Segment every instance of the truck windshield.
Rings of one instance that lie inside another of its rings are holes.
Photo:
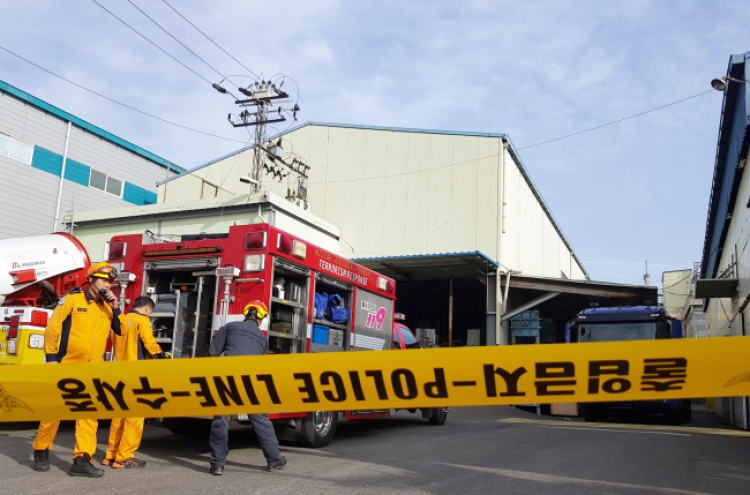
[[[633,340],[652,340],[657,338],[657,326],[656,322],[619,322],[617,323],[605,323],[579,324],[580,331],[579,342],[603,342]]]

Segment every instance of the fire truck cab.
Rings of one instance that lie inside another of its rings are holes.
[[[264,320],[261,329],[269,339],[270,352],[277,354],[403,349],[415,347],[416,339],[405,325],[394,323],[395,283],[390,279],[268,224],[230,226],[228,233],[187,235],[165,241],[142,235],[113,236],[109,245],[109,261],[121,271],[121,301],[128,305],[138,296],[149,295],[157,304],[151,318],[156,341],[176,359],[207,356],[212,336],[225,323],[244,319],[243,309],[250,300],[262,300],[269,306],[269,317]],[[270,414],[280,439],[295,440],[312,447],[327,446],[335,433],[339,412]],[[164,419],[159,423],[176,433],[187,433],[201,428],[201,420],[193,418]],[[433,424],[445,423],[447,408],[433,408],[422,411],[422,416]],[[349,419],[387,417],[391,411],[345,411],[344,416]],[[233,417],[242,423],[247,421],[246,414]],[[336,308],[326,307],[331,300]]]

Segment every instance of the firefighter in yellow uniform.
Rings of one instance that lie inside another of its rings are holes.
[[[126,315],[121,335],[112,335],[113,351],[115,361],[130,361],[144,359],[149,355],[154,358],[166,358],[170,357],[168,353],[164,352],[154,338],[150,322],[150,317],[155,306],[154,301],[145,295],[136,299],[133,306],[133,310]],[[146,463],[136,458],[135,453],[141,442],[144,424],[144,418],[121,418],[112,420],[106,454],[102,464],[116,469],[138,467],[144,467]]]
[[[91,266],[87,274],[88,286],[85,290],[67,295],[60,300],[46,327],[44,344],[46,363],[79,363],[103,362],[110,331],[120,334],[124,318],[118,306],[118,300],[111,290],[112,282],[117,278],[117,272],[109,263],[101,262]],[[76,421],[74,453],[69,475],[97,478],[103,476],[103,471],[93,466],[91,458],[96,449],[97,441],[96,435],[98,423],[96,419],[81,419]],[[34,453],[34,469],[38,471],[49,471],[49,453],[60,424],[60,420],[47,420],[41,422],[33,445]]]

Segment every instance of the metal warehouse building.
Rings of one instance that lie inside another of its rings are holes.
[[[184,172],[184,169],[6,83],[0,81],[0,169],[2,176],[0,183],[0,207],[3,213],[3,221],[0,225],[0,239],[50,233],[58,224],[57,220],[65,216],[74,218],[77,212],[157,203],[156,183],[170,176]]]
[[[506,135],[498,134],[359,126],[310,122],[283,134],[284,151],[303,157],[310,166],[308,189],[309,204],[313,213],[341,229],[342,254],[352,258],[479,252],[509,268],[531,275],[558,278],[587,279],[585,271],[535,186]],[[246,148],[175,177],[159,187],[160,202],[177,202],[227,196],[233,191],[250,192],[238,182],[251,171],[253,148]],[[277,195],[286,196],[289,183],[266,178],[262,184]]]
[[[750,251],[748,247],[749,232],[747,226],[750,216],[750,175],[745,175],[744,170],[750,157],[750,79],[750,52],[730,57],[723,101],[714,171],[703,250],[701,278],[697,281],[695,297],[705,299],[706,332],[708,337],[745,336],[750,334]],[[750,400],[746,397],[720,398],[714,402],[716,412],[741,428],[750,429]]]
[[[309,122],[280,135],[285,156],[300,157],[310,166],[307,203],[312,213],[339,228],[339,253],[398,280],[397,310],[407,314],[407,325],[435,336],[440,345],[485,345],[514,342],[508,319],[530,310],[538,310],[557,330],[546,338],[562,342],[565,322],[593,301],[602,304],[638,304],[655,297],[655,289],[588,282],[587,274],[530,177],[507,135],[500,134],[362,126]],[[250,174],[254,152],[251,146],[192,170],[159,185],[159,202],[176,205],[195,200],[214,200],[249,192],[249,185],[240,183],[240,177]],[[276,180],[265,177],[262,186],[282,198],[293,185],[288,179]]]
[[[250,172],[253,149],[249,147],[175,177],[159,186],[159,204],[117,210],[82,213],[75,218],[74,232],[92,253],[105,252],[107,240],[117,233],[143,233],[150,238],[223,233],[232,225],[265,221],[285,230],[289,218],[295,218],[293,230],[307,239],[397,280],[396,310],[406,314],[406,323],[437,345],[489,345],[516,342],[510,319],[535,309],[546,322],[545,335],[538,338],[540,342],[565,341],[565,323],[591,303],[606,305],[641,304],[646,300],[656,301],[656,288],[591,282],[505,135],[307,123],[283,135],[282,142],[286,154],[303,158],[310,166],[307,204],[298,205],[283,199],[292,183],[264,178],[263,190],[249,195],[250,186],[239,181]],[[534,335],[524,335],[518,343],[534,341]]]

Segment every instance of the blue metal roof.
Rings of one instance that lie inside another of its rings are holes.
[[[178,166],[173,163],[108,132],[86,121],[64,111],[59,108],[29,94],[11,85],[0,80],[0,92],[6,93],[45,112],[53,115],[65,121],[69,121],[74,125],[86,131],[96,135],[136,154],[152,162],[181,174],[186,172],[186,169]]]
[[[746,157],[750,146],[750,102],[748,95],[750,89],[750,66],[747,62],[750,57],[750,52],[738,55],[734,55],[730,57],[727,75],[733,78],[746,81],[742,83],[730,82],[724,96],[722,107],[713,179],[707,218],[701,270],[701,278],[715,278],[718,270],[718,266],[729,225],[744,167],[740,167],[741,160]]]
[[[357,263],[371,261],[388,261],[409,260],[444,257],[457,257],[471,255],[480,256],[487,262],[497,268],[498,263],[480,251],[469,251],[467,252],[439,253],[433,254],[402,255],[396,256],[388,256],[364,258],[353,258],[352,261]]]

